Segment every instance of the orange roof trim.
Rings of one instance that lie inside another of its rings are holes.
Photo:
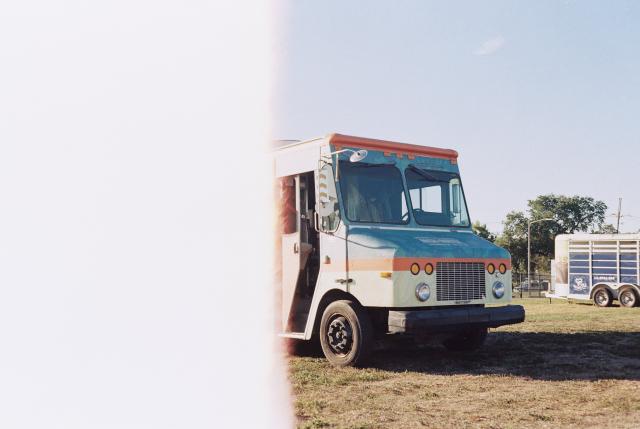
[[[344,146],[381,151],[386,155],[396,154],[399,158],[405,155],[410,159],[416,156],[421,156],[444,159],[449,159],[453,165],[457,162],[458,152],[454,150],[424,146],[381,140],[366,138],[337,134],[332,134],[329,138],[329,142],[338,147],[344,147]]]

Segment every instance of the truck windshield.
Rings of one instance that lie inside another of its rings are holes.
[[[423,169],[411,165],[405,171],[405,176],[408,188],[415,221],[421,225],[438,226],[468,227],[470,222],[460,179],[457,174]]]
[[[341,161],[339,168],[339,181],[344,207],[344,214],[349,221],[379,223],[404,224],[409,222],[408,209],[405,199],[404,188],[400,171],[392,164],[368,164],[360,162],[354,163]]]

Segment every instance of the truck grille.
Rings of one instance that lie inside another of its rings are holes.
[[[438,262],[436,269],[436,288],[438,301],[465,301],[481,299],[485,298],[485,270],[484,263],[480,262]]]

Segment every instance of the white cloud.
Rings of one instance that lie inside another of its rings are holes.
[[[482,45],[475,50],[472,54],[480,56],[489,55],[493,54],[502,48],[505,44],[505,40],[502,36],[498,36],[489,39],[482,43]]]

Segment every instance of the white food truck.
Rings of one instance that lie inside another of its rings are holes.
[[[335,365],[354,365],[364,362],[376,339],[389,336],[438,337],[451,350],[471,350],[483,344],[488,328],[524,321],[523,306],[511,305],[511,260],[507,251],[475,235],[472,231],[457,163],[457,151],[335,134],[324,137],[305,141],[285,142],[274,151],[275,196],[278,214],[276,245],[277,284],[281,301],[281,336],[301,340],[318,340],[327,359]]]
[[[632,307],[640,303],[640,289],[638,285],[640,273],[640,234],[564,234],[556,236],[554,259],[551,263],[551,288],[547,296],[551,298],[561,298],[582,301],[592,300],[596,306],[609,307],[616,299],[622,307]]]

